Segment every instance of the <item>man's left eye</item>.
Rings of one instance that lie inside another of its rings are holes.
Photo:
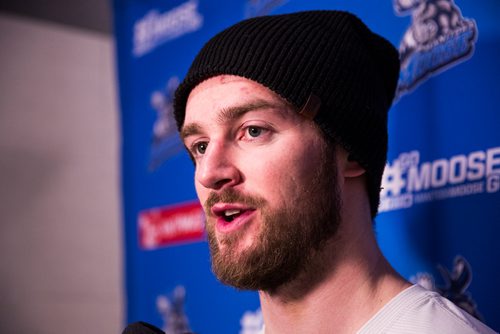
[[[248,126],[247,132],[248,130],[248,134],[252,137],[257,137],[261,135],[262,133],[262,128],[257,127],[253,126],[249,127]]]

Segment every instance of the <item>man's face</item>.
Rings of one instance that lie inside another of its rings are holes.
[[[337,230],[340,205],[336,185],[335,151],[329,149],[312,121],[305,119],[274,93],[255,82],[237,76],[217,76],[202,82],[191,93],[187,103],[185,120],[181,135],[196,164],[195,183],[198,196],[205,209],[209,245],[211,250],[213,271],[222,282],[241,289],[272,290],[297,277],[312,257]]]

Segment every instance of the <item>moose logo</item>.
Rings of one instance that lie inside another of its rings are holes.
[[[156,302],[158,311],[161,315],[163,319],[163,329],[166,334],[179,334],[186,333],[191,331],[188,319],[185,313],[184,308],[186,292],[184,286],[177,286],[169,296],[159,295]]]
[[[417,85],[430,76],[469,58],[473,54],[475,42],[477,38],[477,28],[474,20],[463,17],[460,10],[453,0],[394,0],[394,7],[397,14],[401,16],[411,14],[412,20],[411,24],[403,36],[399,49],[401,61],[401,71],[397,93],[398,97],[414,89]]]
[[[472,280],[472,270],[470,265],[466,259],[463,256],[457,255],[454,260],[452,271],[450,271],[441,265],[437,267],[444,281],[444,285],[438,286],[435,284],[433,276],[428,273],[420,273],[410,279],[414,283],[418,284],[427,289],[438,292],[444,297],[448,299],[461,308],[479,320],[484,321],[483,317],[479,312],[476,304],[467,290]]]
[[[153,131],[151,150],[151,155],[149,165],[149,170],[155,170],[164,161],[182,150],[183,145],[178,135],[176,125],[173,114],[173,96],[176,89],[179,84],[179,80],[175,75],[169,79],[164,91],[154,91],[151,95],[151,106],[156,112],[156,119],[153,126],[152,133]]]

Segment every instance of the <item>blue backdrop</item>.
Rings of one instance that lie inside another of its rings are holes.
[[[451,271],[451,278],[467,279],[466,267],[453,260],[459,255],[466,259],[472,268],[473,279],[468,290],[487,324],[498,331],[500,327],[497,305],[500,295],[498,286],[500,249],[499,243],[500,221],[500,87],[500,26],[498,22],[500,2],[493,0],[474,1],[470,0],[357,1],[239,0],[216,1],[190,0],[114,0],[116,43],[121,110],[122,142],[122,178],[126,271],[127,322],[144,320],[163,328],[168,333],[177,333],[185,327],[199,333],[254,333],[262,322],[257,293],[239,292],[219,284],[211,274],[208,250],[203,229],[203,215],[197,202],[193,184],[193,166],[181,145],[171,116],[173,92],[187,70],[195,54],[211,36],[233,23],[251,16],[283,13],[311,9],[344,9],[357,14],[371,29],[385,37],[399,48],[403,62],[399,95],[389,114],[389,155],[383,186],[381,212],[376,219],[376,231],[383,251],[395,268],[405,277],[437,289],[446,287],[447,281],[437,269],[439,264]]]

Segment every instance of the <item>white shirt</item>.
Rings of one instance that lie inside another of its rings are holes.
[[[497,333],[482,323],[447,299],[443,297],[436,292],[430,291],[418,285],[414,285],[401,292],[391,300],[368,321],[356,334],[493,334]],[[265,328],[261,329],[260,334],[265,334]]]
[[[429,334],[433,333],[446,334],[486,334],[495,333],[494,331],[448,300],[437,293],[426,289],[418,285],[413,285],[400,293],[391,300],[368,321],[358,332],[358,334]]]

